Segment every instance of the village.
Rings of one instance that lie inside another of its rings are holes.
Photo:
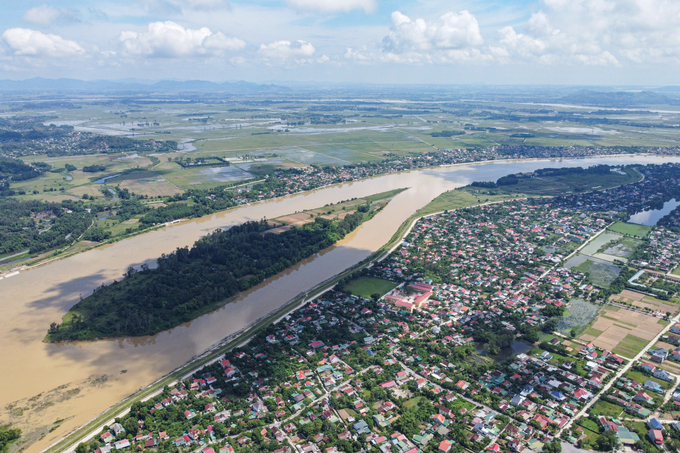
[[[400,245],[386,259],[339,283],[335,288],[255,335],[249,342],[147,401],[133,404],[129,414],[107,427],[81,451],[104,453],[121,450],[201,453],[267,451],[280,453],[335,452],[556,452],[564,441],[581,448],[599,450],[675,451],[680,444],[680,351],[679,311],[643,310],[610,301],[609,289],[594,285],[587,274],[563,264],[620,219],[627,199],[651,200],[672,195],[664,186],[664,173],[648,172],[643,182],[606,191],[561,197],[514,200],[444,212],[419,219]],[[606,349],[598,338],[588,341],[593,326],[579,334],[576,326],[560,327],[579,303],[603,307],[601,313],[631,312],[655,325],[638,349],[617,353],[625,342]],[[678,237],[664,226],[653,227],[634,257],[647,250],[644,269],[676,268]],[[352,294],[358,282],[385,282],[391,290],[362,295]],[[669,299],[677,291],[670,286]],[[631,258],[630,266],[642,264]]]

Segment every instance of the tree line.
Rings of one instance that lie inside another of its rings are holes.
[[[177,326],[219,306],[227,299],[262,282],[266,279],[333,244],[360,225],[370,214],[357,211],[341,220],[329,220],[317,217],[314,222],[278,234],[268,233],[272,226],[268,221],[250,222],[223,231],[218,230],[199,240],[190,248],[179,248],[167,255],[162,255],[157,261],[157,268],[153,269],[143,265],[141,272],[129,267],[122,281],[97,288],[94,292],[71,308],[68,322],[61,325],[52,323],[47,337],[51,341],[90,339],[105,337],[149,335]]]

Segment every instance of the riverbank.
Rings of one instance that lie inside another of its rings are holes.
[[[302,194],[315,192],[321,190],[340,187],[344,185],[362,181],[366,181],[391,175],[397,175],[417,171],[421,171],[442,168],[454,168],[470,166],[505,163],[539,162],[544,161],[550,162],[567,160],[572,161],[598,158],[603,159],[630,157],[649,157],[676,158],[678,156],[646,153],[630,153],[622,154],[601,155],[561,158],[540,158],[496,159],[422,167],[409,169],[391,173],[386,173],[344,182],[323,185],[308,191],[285,195],[236,206],[222,211],[216,211],[203,217],[209,217],[217,214],[230,212],[240,208],[271,202]],[[155,225],[136,232],[115,237],[96,244],[84,247],[78,247],[79,241],[61,250],[48,253],[37,260],[14,269],[5,269],[6,273],[18,271],[25,272],[38,267],[107,245],[152,232],[159,229],[176,225],[192,218],[175,220],[159,225]],[[0,262],[0,270],[4,267]],[[0,276],[4,275],[0,271]]]

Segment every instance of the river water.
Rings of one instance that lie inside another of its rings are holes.
[[[413,171],[395,175],[387,175],[243,207],[182,223],[73,256],[0,281],[0,423],[10,420],[36,440],[26,451],[37,452],[107,408],[174,369],[228,335],[280,306],[301,292],[360,261],[385,244],[408,217],[443,192],[479,180],[490,181],[508,174],[548,167],[587,166],[604,163],[611,164],[680,162],[680,158],[626,156],[568,160],[548,160],[475,164]],[[410,188],[395,197],[385,209],[339,243],[241,295],[238,300],[186,324],[154,336],[57,345],[41,343],[51,321],[58,321],[69,308],[99,285],[120,278],[127,267],[151,262],[162,253],[190,244],[212,230],[252,220],[274,217],[402,187]],[[59,426],[49,433],[57,420]]]

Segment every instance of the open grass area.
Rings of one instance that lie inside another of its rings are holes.
[[[615,232],[631,236],[640,238],[645,236],[651,231],[652,227],[648,226],[629,223],[619,221],[609,227],[609,230]]]
[[[484,203],[502,201],[517,198],[523,196],[520,194],[515,194],[481,195],[475,194],[471,187],[464,189],[457,189],[443,193],[433,200],[427,205],[416,212],[415,216],[423,216],[447,210],[453,210],[478,205]]]
[[[421,398],[422,397],[415,397],[406,401],[403,406],[404,406],[405,409],[411,409],[417,406]]]
[[[641,383],[643,383],[648,380],[651,380],[658,383],[661,387],[665,389],[670,388],[671,384],[667,382],[652,376],[648,376],[643,373],[636,371],[630,371],[626,372],[625,377],[633,379]]]
[[[623,356],[631,358],[638,354],[649,342],[649,341],[635,336],[631,334],[627,334],[623,339],[613,350],[614,353],[623,355]]]
[[[609,417],[618,417],[623,411],[623,407],[616,405],[600,399],[590,409],[589,413],[595,415],[601,415]]]
[[[645,422],[637,421],[627,420],[623,422],[626,427],[631,431],[637,433],[641,438],[645,436],[648,431]]]
[[[349,283],[345,286],[345,290],[351,293],[351,294],[366,298],[370,298],[372,294],[378,294],[383,295],[390,291],[398,285],[391,281],[369,277],[361,277]]]

